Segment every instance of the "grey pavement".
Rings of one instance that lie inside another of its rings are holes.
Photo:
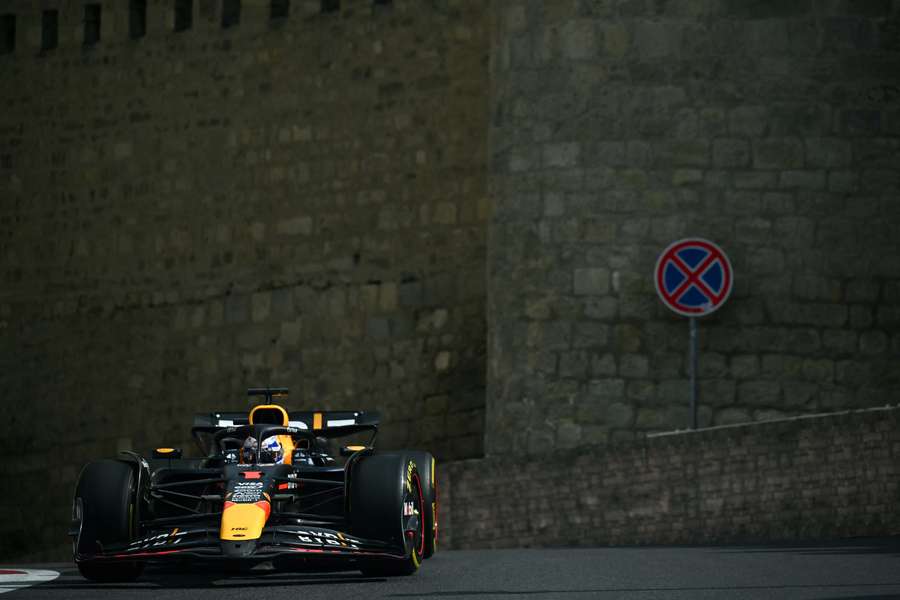
[[[50,568],[61,572],[59,579],[31,588],[17,590],[3,596],[3,600],[56,599],[123,599],[186,600],[255,598],[259,600],[380,598],[391,599],[547,599],[622,598],[627,600],[731,598],[735,599],[900,600],[900,537],[807,544],[704,547],[634,547],[457,551],[440,552],[425,564],[415,576],[394,579],[366,578],[356,572],[316,573],[284,573],[262,568],[240,575],[229,575],[213,570],[192,569],[185,571],[150,569],[134,584],[94,584],[83,580],[71,564],[26,565],[30,568]]]

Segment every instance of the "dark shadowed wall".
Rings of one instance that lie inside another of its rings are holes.
[[[658,253],[679,236],[704,236],[725,247],[737,272],[734,293],[725,308],[700,323],[700,424],[723,425],[894,403],[900,386],[900,5],[897,0],[341,0],[293,0],[287,18],[270,19],[269,2],[244,0],[237,21],[223,27],[222,0],[194,0],[191,27],[177,33],[170,0],[149,0],[145,34],[133,38],[126,1],[104,0],[98,42],[84,46],[84,0],[14,0],[0,8],[16,19],[15,44],[0,36],[0,377],[8,416],[2,429],[0,487],[17,490],[0,501],[0,556],[63,556],[70,495],[81,464],[121,449],[185,443],[191,412],[247,407],[242,390],[249,385],[288,385],[294,408],[377,408],[384,414],[383,445],[429,448],[443,461],[489,457],[447,465],[460,479],[447,506],[453,520],[479,507],[477,490],[489,489],[501,458],[535,479],[553,481],[560,461],[524,462],[523,456],[575,456],[581,447],[617,468],[604,443],[640,454],[649,433],[687,426],[687,323],[659,305],[650,276]],[[494,531],[491,544],[565,543],[582,539],[534,523],[525,531]],[[517,482],[510,523],[549,513],[541,488]],[[669,515],[656,487],[635,492],[624,461],[621,503],[642,492],[649,517]],[[590,540],[642,540],[639,520],[625,519]],[[58,9],[59,47],[41,51],[44,9]],[[697,450],[687,442],[665,446],[675,461]],[[456,545],[480,545],[480,531],[455,535]],[[578,479],[582,461],[559,477]],[[777,477],[780,463],[755,468]],[[740,477],[724,462],[718,477]],[[787,457],[806,450],[778,445]]]
[[[484,406],[487,69],[486,7],[481,0],[447,3],[345,1],[337,12],[323,13],[319,2],[293,2],[287,19],[270,20],[269,2],[244,2],[239,22],[223,30],[221,2],[195,1],[191,29],[173,33],[173,2],[148,1],[146,36],[130,40],[128,2],[103,1],[99,42],[83,48],[83,2],[3,2],[0,11],[17,15],[15,53],[0,56],[0,245],[1,380],[4,393],[3,455],[18,457],[2,468],[3,504],[0,545],[25,555],[66,544],[64,533],[74,482],[82,463],[127,447],[145,451],[157,444],[187,444],[192,412],[247,407],[243,390],[252,385],[286,385],[294,408],[376,408],[383,413],[382,442],[389,447],[429,447],[441,460],[482,454]],[[40,52],[41,17],[41,8],[59,9],[59,48]],[[30,496],[41,510],[33,513],[19,501]]]

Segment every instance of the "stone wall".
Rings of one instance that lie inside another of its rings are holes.
[[[245,386],[288,385],[296,408],[378,408],[384,413],[383,445],[427,447],[442,460],[510,456],[507,463],[464,461],[447,467],[457,480],[450,516],[482,510],[469,491],[499,464],[515,465],[537,480],[557,478],[554,462],[516,462],[521,456],[586,448],[616,469],[619,455],[664,442],[633,440],[687,424],[686,322],[660,306],[650,275],[660,250],[685,235],[709,237],[727,250],[738,275],[729,305],[701,322],[700,421],[720,425],[893,403],[900,388],[900,201],[900,4],[895,0],[427,0],[293,0],[288,18],[270,19],[269,2],[245,0],[237,22],[223,28],[222,0],[195,0],[190,28],[175,33],[172,1],[149,0],[145,34],[132,39],[126,2],[103,0],[98,44],[83,46],[84,0],[9,0],[0,12],[16,14],[16,48],[0,61],[0,282],[0,380],[9,409],[0,450],[15,458],[0,471],[0,485],[17,493],[0,502],[0,557],[63,557],[69,498],[80,464],[120,449],[184,443],[191,412],[246,408]],[[605,515],[609,540],[682,539],[658,520],[651,537],[632,516]],[[536,518],[527,528],[483,533],[496,543],[560,543],[571,538]],[[524,476],[514,485],[516,514],[547,515],[552,500],[526,489]],[[43,9],[59,9],[59,47],[40,50]],[[643,504],[648,520],[674,513],[670,504]],[[455,546],[484,544],[476,530],[456,534]]]
[[[82,48],[82,1],[4,2],[1,11],[17,14],[15,53],[0,56],[0,279],[0,376],[5,410],[0,485],[7,493],[0,502],[0,558],[64,557],[71,493],[82,464],[127,447],[143,451],[161,443],[186,445],[192,412],[247,408],[246,386],[288,385],[293,408],[374,408],[383,411],[382,446],[427,447],[442,459],[481,456],[484,412],[487,75],[487,17],[482,0],[437,2],[344,0],[336,12],[321,12],[322,3],[295,0],[286,19],[269,20],[269,2],[244,2],[238,25],[221,28],[221,1],[195,0],[192,28],[173,33],[172,1],[150,0],[145,37],[129,39],[128,1],[103,1],[100,42]],[[40,52],[41,9],[59,9],[59,48]]]
[[[442,501],[441,542],[443,548],[531,547],[535,546],[740,543],[896,534],[900,529],[900,406],[753,424],[726,426],[579,449],[550,451],[530,459],[516,455],[445,464],[439,476]]]
[[[900,224],[900,4],[888,1],[578,0],[549,3],[525,0],[495,2],[492,62],[491,184],[496,201],[489,247],[488,454],[534,452],[631,438],[638,434],[688,426],[687,321],[663,308],[655,293],[651,274],[658,255],[671,242],[687,235],[709,238],[725,248],[735,269],[735,287],[728,305],[700,323],[700,425],[735,423],[887,403],[900,392],[900,246],[896,233]]]

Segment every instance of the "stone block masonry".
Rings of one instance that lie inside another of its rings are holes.
[[[666,434],[637,441],[582,448],[576,451],[556,450],[537,457],[499,456],[444,465],[438,476],[442,497],[441,540],[444,548],[478,548],[601,545],[745,543],[895,534],[900,532],[900,408],[892,407]]]
[[[287,16],[272,18],[270,2],[197,0],[176,15],[174,2],[151,0],[142,20],[120,0],[7,0],[0,63],[0,199],[0,381],[8,407],[0,450],[19,459],[0,475],[0,486],[39,505],[0,504],[0,558],[64,558],[69,497],[81,463],[122,449],[183,442],[190,412],[246,408],[242,388],[269,383],[290,386],[298,408],[380,408],[384,446],[425,446],[448,463],[451,514],[493,515],[478,496],[485,472],[507,480],[508,529],[450,531],[455,545],[581,543],[578,525],[611,542],[689,539],[701,515],[712,531],[766,534],[702,504],[720,497],[740,515],[743,497],[762,502],[727,462],[716,476],[690,463],[711,494],[661,481],[663,450],[684,457],[679,441],[644,438],[687,424],[687,323],[660,306],[650,275],[659,252],[677,237],[702,235],[719,243],[731,256],[737,279],[729,305],[700,323],[700,422],[725,425],[896,403],[900,385],[900,107],[900,5],[897,1],[579,0],[291,1]],[[780,459],[742,437],[735,443],[768,463],[740,465],[776,487],[804,480],[778,480],[777,473],[814,459],[788,444]],[[542,481],[625,491],[622,498],[584,494],[552,499],[530,484]],[[786,520],[815,509],[770,495]],[[858,448],[855,417],[845,422],[850,438],[824,431],[836,445]],[[694,439],[716,444],[740,429],[700,433]],[[52,44],[44,38],[45,9],[59,28]],[[554,459],[567,456],[577,469],[558,476]],[[554,500],[565,509],[564,529],[550,516]],[[619,505],[588,524],[581,515]],[[495,459],[520,470],[513,482]],[[789,531],[784,521],[772,522],[772,536]],[[718,481],[728,481],[736,497],[723,496]],[[581,483],[578,468],[595,475]]]
[[[245,387],[270,384],[291,388],[290,406],[300,409],[378,408],[383,414],[382,447],[426,447],[442,460],[482,455],[486,338],[484,313],[487,204],[487,13],[481,0],[443,2],[342,0],[337,11],[321,12],[322,3],[293,1],[287,18],[269,20],[269,2],[243,2],[237,23],[222,29],[222,2],[194,1],[189,29],[175,32],[173,2],[147,2],[146,36],[130,38],[127,1],[102,1],[100,41],[83,48],[83,2],[4,2],[0,12],[16,14],[18,35],[14,52],[0,57],[0,291],[0,374],[5,412],[0,449],[16,463],[0,469],[0,489],[16,491],[1,503],[0,558],[66,558],[71,495],[81,464],[126,448],[145,451],[159,444],[194,447],[188,438],[193,412],[248,408]],[[41,22],[44,9],[58,9],[59,46],[41,52]]]
[[[895,2],[572,1],[505,0],[493,3],[492,65],[491,184],[496,201],[490,229],[489,280],[488,454],[527,453],[628,439],[688,424],[688,323],[660,305],[651,277],[657,256],[671,241],[688,236],[708,237],[727,250],[736,272],[734,293],[725,308],[700,322],[700,422],[718,425],[893,403],[900,392],[900,300],[896,291],[900,285],[900,109],[899,5]]]

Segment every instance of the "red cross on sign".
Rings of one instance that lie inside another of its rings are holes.
[[[665,305],[678,314],[690,317],[704,316],[713,312],[723,305],[731,292],[733,281],[733,274],[730,261],[721,248],[712,242],[699,238],[689,238],[674,242],[664,250],[657,261],[654,273],[654,280],[657,292]]]

